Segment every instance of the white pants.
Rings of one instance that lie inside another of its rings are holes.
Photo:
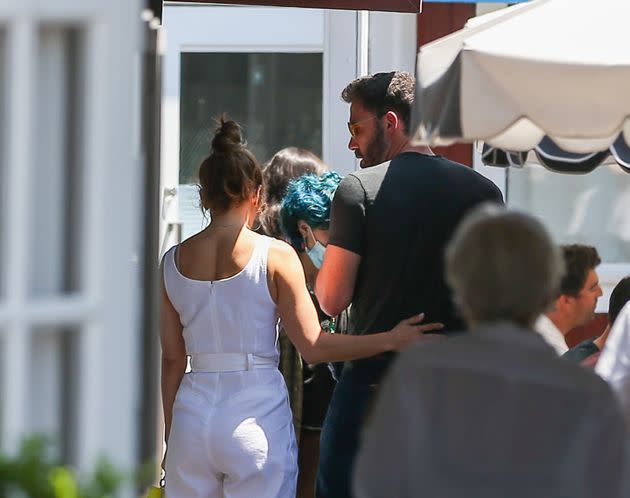
[[[294,498],[296,493],[297,469],[297,451],[291,413],[285,383],[278,369],[257,369],[248,371],[225,373],[190,373],[185,375],[176,397],[166,459],[166,498]]]

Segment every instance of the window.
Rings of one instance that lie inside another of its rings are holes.
[[[260,162],[264,163],[277,151],[288,146],[295,146],[309,149],[322,156],[322,90],[323,86],[322,53],[183,53],[181,55],[180,140],[180,214],[183,225],[183,239],[195,233],[203,227],[203,218],[200,211],[196,185],[198,165],[207,156],[215,123],[214,119],[224,112],[242,125],[248,146]]]
[[[616,164],[601,165],[586,175],[575,175],[555,173],[538,164],[528,163],[521,169],[512,167],[506,170],[506,200],[509,207],[523,210],[540,218],[558,244],[578,243],[596,246],[603,263],[597,268],[604,295],[598,302],[597,312],[606,312],[610,293],[620,279],[630,274],[630,176]]]
[[[512,207],[522,209],[540,217],[560,244],[581,243],[596,246],[604,262],[616,264],[630,262],[630,176],[616,165],[600,166],[587,175],[571,175],[554,173],[539,165],[531,164],[522,169],[512,168],[507,172],[508,203]]]

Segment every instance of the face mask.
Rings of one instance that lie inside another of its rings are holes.
[[[306,252],[313,264],[317,269],[320,269],[322,265],[326,248],[317,240],[314,245],[311,249],[306,248]]]

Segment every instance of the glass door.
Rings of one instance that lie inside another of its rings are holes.
[[[289,146],[307,148],[321,156],[336,169],[347,172],[354,169],[354,161],[346,148],[347,107],[339,97],[342,87],[356,76],[356,28],[357,16],[355,12],[265,7],[167,6],[164,15],[167,44],[165,59],[165,85],[163,98],[162,211],[162,251],[201,230],[207,222],[198,204],[197,170],[201,161],[208,153],[216,118],[223,113],[242,124],[249,147],[262,164],[271,158],[276,151]]]

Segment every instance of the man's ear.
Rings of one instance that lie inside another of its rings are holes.
[[[561,294],[557,299],[555,303],[555,308],[558,309],[563,310],[567,309],[567,307],[571,305],[572,301],[574,298],[571,296],[565,294]]]
[[[385,115],[384,115],[387,129],[396,130],[402,126],[402,121],[397,114],[393,111],[387,111]]]

